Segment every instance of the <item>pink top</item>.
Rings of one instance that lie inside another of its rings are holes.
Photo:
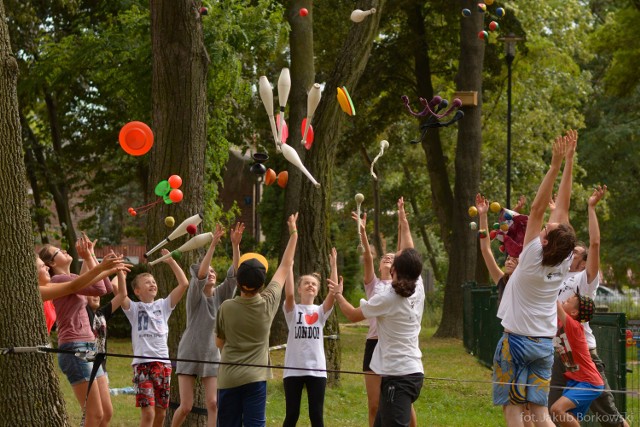
[[[114,291],[109,278],[103,280],[95,283],[83,289],[76,293],[59,298],[53,300],[57,316],[58,334],[58,345],[73,342],[93,342],[95,338],[86,310],[87,300],[86,296],[101,296]],[[68,282],[79,276],[74,274],[64,275],[54,275],[51,280],[52,283],[59,283]]]
[[[367,300],[371,299],[371,297],[377,294],[381,293],[390,288],[392,280],[381,280],[375,275],[371,282],[365,283],[364,288]],[[377,324],[376,317],[372,317],[368,319],[369,323],[369,328],[366,339],[378,339]]]

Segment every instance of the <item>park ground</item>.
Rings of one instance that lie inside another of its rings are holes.
[[[426,377],[420,397],[415,404],[420,426],[446,427],[453,426],[504,426],[501,409],[491,404],[491,371],[477,362],[475,358],[466,352],[461,340],[432,338],[435,328],[423,328],[420,345],[422,351]],[[329,427],[344,426],[363,427],[367,425],[367,408],[364,381],[361,375],[342,374],[340,387],[327,388],[325,403],[325,424]],[[363,346],[367,330],[365,326],[341,325],[342,371],[361,371]],[[281,426],[285,415],[284,393],[282,385],[282,371],[274,368],[274,378],[268,383],[267,427]],[[118,395],[112,397],[114,416],[111,423],[112,427],[133,427],[139,424],[139,409],[135,408],[134,395]],[[108,358],[108,368],[111,388],[131,387],[131,358]],[[72,425],[79,425],[81,416],[79,406],[65,377],[60,373],[60,380]],[[109,339],[109,353],[131,354],[131,341],[124,339]],[[298,426],[309,426],[305,394]],[[281,366],[284,361],[284,350],[272,352],[272,364]]]

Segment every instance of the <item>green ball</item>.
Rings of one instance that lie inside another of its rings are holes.
[[[171,252],[171,256],[174,260],[178,260],[181,259],[182,255],[182,254],[179,250],[175,250]]]

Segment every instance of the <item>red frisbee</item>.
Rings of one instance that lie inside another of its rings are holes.
[[[124,151],[133,156],[138,156],[146,154],[152,148],[154,138],[151,129],[145,123],[137,121],[132,121],[123,126],[119,134],[119,142]]]

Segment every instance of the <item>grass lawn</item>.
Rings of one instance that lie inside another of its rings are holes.
[[[422,328],[421,343],[426,379],[420,396],[415,405],[420,426],[504,426],[501,409],[491,404],[491,385],[485,382],[491,381],[491,371],[479,364],[474,357],[466,353],[460,340],[430,338],[435,330]],[[366,393],[362,376],[342,374],[340,387],[327,389],[325,401],[325,423],[328,427],[343,426],[367,426],[367,416]],[[363,345],[366,334],[366,327],[348,325],[341,327],[342,353],[342,370],[361,371]],[[282,371],[276,369],[268,385],[267,426],[281,426],[284,419],[285,408],[282,381]],[[135,408],[134,396],[130,395],[111,396],[114,407],[112,426],[136,426],[139,422],[139,410]],[[107,365],[112,389],[131,386],[131,376],[130,359],[110,358]],[[80,424],[80,408],[64,375],[60,373],[61,384],[73,426]],[[130,341],[111,339],[109,343],[109,351],[114,353],[131,354]],[[305,394],[298,426],[309,426]],[[284,351],[273,351],[272,357],[274,365],[283,364]],[[484,381],[461,383],[455,379]],[[429,378],[444,378],[439,380]]]

